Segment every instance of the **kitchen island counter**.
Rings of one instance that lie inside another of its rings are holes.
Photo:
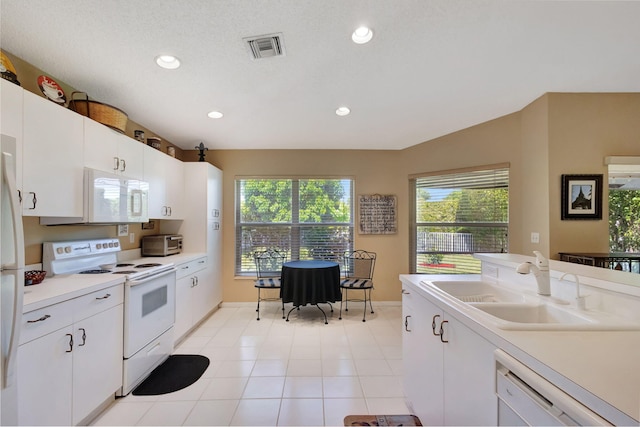
[[[430,291],[429,287],[421,282],[426,281],[461,280],[483,280],[481,275],[400,275],[403,285],[409,284],[423,296],[494,345],[504,350],[577,400],[617,425],[637,425],[640,418],[640,331],[525,331],[503,330],[486,321],[486,317],[479,314],[479,310],[464,309],[463,305]]]

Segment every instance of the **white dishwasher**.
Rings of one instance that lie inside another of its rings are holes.
[[[494,353],[496,364],[496,393],[498,397],[498,426],[563,426],[568,425],[609,426],[613,425],[532,370],[502,350],[498,349]]]

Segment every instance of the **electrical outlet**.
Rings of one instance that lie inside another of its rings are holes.
[[[118,236],[122,237],[123,236],[128,236],[129,226],[128,224],[120,224],[118,225],[117,226],[117,232]]]
[[[540,241],[540,234],[537,232],[532,232],[531,235],[531,243],[539,243]]]
[[[129,235],[129,239],[130,243],[134,243],[135,241],[135,233],[130,233]]]

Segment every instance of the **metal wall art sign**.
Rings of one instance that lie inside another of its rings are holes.
[[[371,195],[358,195],[359,217],[359,234],[393,234],[397,233],[397,197],[394,195],[384,195],[375,194]]]

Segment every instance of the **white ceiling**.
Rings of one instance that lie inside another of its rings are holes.
[[[182,148],[191,149],[201,141],[211,149],[402,149],[521,109],[545,92],[640,92],[640,1],[404,0],[0,0],[1,47],[69,85],[87,92],[91,98],[124,109],[132,119]],[[242,38],[277,32],[283,35],[286,56],[252,61]],[[360,25],[370,25],[376,34],[368,45],[355,45],[350,39],[351,32]],[[154,56],[164,53],[179,56],[183,65],[177,70],[162,70],[154,64]],[[351,115],[339,118],[333,111],[344,104],[351,108]],[[223,111],[224,119],[212,120],[205,115],[212,110]]]

